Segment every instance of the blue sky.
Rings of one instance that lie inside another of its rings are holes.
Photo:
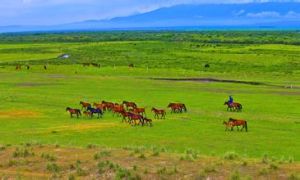
[[[146,12],[163,7],[167,7],[180,4],[218,3],[240,3],[263,2],[300,2],[300,0],[0,0],[0,26],[15,25],[48,25],[61,24],[94,19],[109,19],[115,17],[126,16],[134,14]]]

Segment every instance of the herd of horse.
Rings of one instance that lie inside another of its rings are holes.
[[[97,114],[97,118],[101,118],[105,112],[111,112],[115,116],[122,117],[122,122],[126,122],[131,125],[139,125],[143,126],[145,125],[152,126],[152,119],[147,118],[146,113],[146,108],[138,107],[135,102],[124,101],[121,103],[115,103],[111,102],[103,101],[99,103],[93,103],[93,104],[86,102],[80,101],[81,109],[75,109],[68,107],[66,109],[70,114],[72,119],[74,114],[78,118],[83,115],[81,113],[82,109],[85,117],[93,118]],[[241,131],[243,130],[248,131],[247,122],[248,121],[229,118],[229,120],[223,122],[226,131],[230,130],[233,131],[235,127]],[[170,103],[167,107],[171,109],[171,113],[180,113],[187,112],[186,104],[180,103]],[[239,112],[242,111],[242,105],[239,103],[234,102],[234,103],[225,102],[224,105],[227,105],[227,111],[235,111]],[[154,113],[154,118],[159,119],[165,119],[166,115],[166,111],[163,109],[158,109],[153,107],[150,111]],[[239,127],[243,127],[240,130]]]
[[[80,101],[81,109],[76,109],[68,107],[66,109],[70,114],[72,119],[74,115],[78,118],[82,115],[81,111],[83,110],[83,114],[84,116],[92,118],[97,114],[97,118],[101,118],[105,112],[112,112],[113,116],[117,116],[122,117],[122,122],[126,122],[132,125],[143,125],[141,126],[147,125],[152,126],[152,119],[147,118],[146,113],[146,108],[142,108],[137,106],[135,102],[124,101],[121,103],[116,103],[104,101],[100,103],[93,103],[93,104],[86,102]],[[184,103],[169,103],[168,108],[171,108],[171,113],[180,113],[187,112],[187,109]],[[158,109],[153,107],[150,111],[154,113],[154,118],[159,119],[165,119],[166,115],[166,111],[163,109]]]

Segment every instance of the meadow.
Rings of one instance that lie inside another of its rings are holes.
[[[260,159],[266,156],[278,160],[286,161],[290,160],[298,162],[300,158],[300,105],[300,73],[299,48],[297,44],[262,42],[257,43],[197,42],[187,39],[180,41],[171,39],[154,39],[132,40],[125,37],[121,41],[106,39],[96,42],[71,42],[65,39],[60,42],[18,42],[19,34],[13,42],[1,42],[0,47],[0,136],[0,144],[10,147],[25,144],[57,145],[66,148],[82,148],[93,145],[105,148],[126,149],[142,148],[149,151],[154,148],[163,149],[170,153],[183,153],[189,150],[206,157],[223,157],[227,152],[232,152],[240,157],[248,159]],[[121,122],[121,118],[106,112],[102,119],[76,118],[71,119],[65,109],[68,106],[80,108],[79,101],[98,102],[103,100],[117,102],[125,100],[136,102],[140,107],[146,107],[148,117],[153,119],[153,127],[132,126]],[[249,132],[228,132],[222,123],[230,117],[247,120]],[[224,103],[229,95],[233,95],[235,101],[243,103],[243,112],[227,112]],[[173,114],[166,108],[169,102],[184,102],[188,108],[187,113]],[[237,80],[241,83],[201,81],[203,80],[178,81],[170,80],[174,78],[211,78],[223,80]],[[167,118],[159,121],[153,118],[152,107],[167,109]],[[102,67],[83,67],[81,63],[98,62]],[[30,65],[29,71],[24,67],[18,71],[14,68],[17,64]],[[63,53],[70,54],[70,59],[56,58]],[[22,35],[23,39],[35,37],[34,35]],[[256,85],[243,83],[244,82],[253,82],[262,83]],[[129,68],[127,64],[134,64],[135,68]],[[152,78],[168,78],[166,81]],[[43,65],[47,65],[47,70],[43,70]],[[278,39],[287,35],[283,33]],[[93,34],[101,38],[101,34]],[[67,39],[68,34],[62,35]],[[42,37],[48,39],[48,35]]]

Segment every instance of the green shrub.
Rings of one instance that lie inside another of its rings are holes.
[[[240,174],[238,171],[235,171],[231,174],[230,179],[233,180],[240,180],[241,179]]]
[[[109,151],[103,151],[99,152],[94,155],[94,159],[97,160],[104,157],[108,157],[111,156],[111,152]]]
[[[239,155],[237,153],[233,152],[227,152],[226,154],[225,152],[224,159],[229,160],[235,160],[239,158]]]
[[[47,170],[50,172],[54,173],[58,173],[60,171],[60,167],[55,163],[48,163],[47,166]]]
[[[41,157],[44,159],[48,160],[49,161],[56,161],[56,157],[55,156],[50,154],[42,153]]]
[[[291,173],[288,178],[288,180],[300,180],[300,175],[299,174]]]

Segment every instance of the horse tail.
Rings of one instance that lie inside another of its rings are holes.
[[[247,121],[245,121],[245,127],[246,133],[248,130],[247,125]]]
[[[185,104],[183,104],[183,108],[185,112],[187,112],[187,108],[186,108]]]
[[[242,104],[240,104],[240,111],[241,111],[243,107],[242,108]]]
[[[78,114],[81,116],[82,115],[80,110],[78,110]]]

